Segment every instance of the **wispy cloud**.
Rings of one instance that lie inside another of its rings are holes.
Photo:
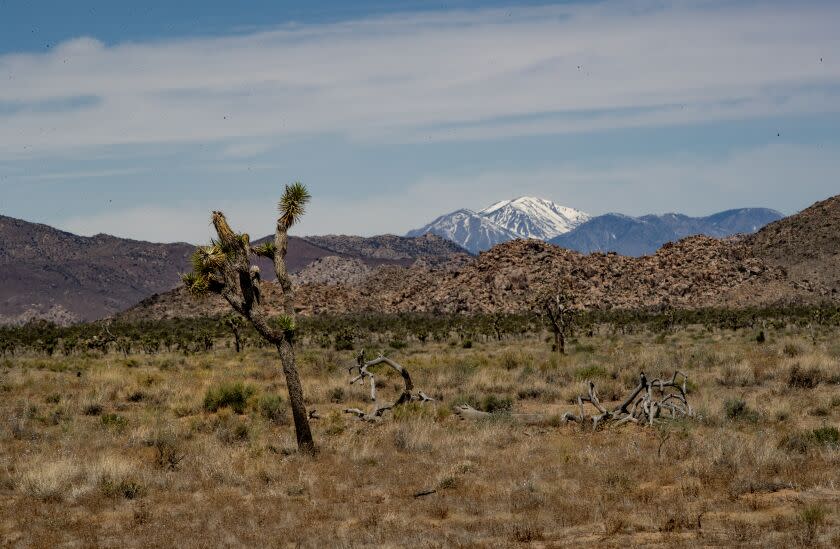
[[[226,156],[243,159],[265,153],[264,139],[327,134],[374,142],[407,142],[428,139],[467,140],[641,126],[656,126],[794,113],[833,112],[840,110],[840,44],[840,4],[824,2],[671,2],[641,0],[538,8],[425,13],[376,18],[333,24],[293,26],[223,37],[106,45],[86,36],[63,44],[47,53],[0,56],[0,156],[47,154],[83,147],[123,144],[219,141],[229,143]]]

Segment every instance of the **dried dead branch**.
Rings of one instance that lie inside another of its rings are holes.
[[[379,422],[384,412],[412,401],[427,402],[435,400],[421,391],[414,392],[414,387],[409,372],[401,365],[387,357],[381,355],[370,361],[364,361],[364,350],[360,350],[356,358],[356,364],[348,368],[349,375],[358,370],[358,375],[350,380],[350,384],[365,383],[365,379],[369,380],[370,390],[370,400],[376,403],[376,383],[375,376],[368,368],[384,363],[399,373],[403,380],[404,384],[403,390],[395,402],[391,404],[376,407],[370,412],[366,412],[357,408],[347,408],[343,412],[355,415],[362,421]]]
[[[578,397],[577,402],[578,414],[567,412],[558,418],[553,418],[538,414],[511,414],[512,419],[527,425],[575,422],[583,424],[591,420],[593,430],[606,423],[617,425],[628,423],[652,425],[657,418],[667,417],[672,419],[694,417],[694,412],[687,399],[687,376],[677,370],[670,379],[657,378],[649,380],[642,371],[639,383],[619,405],[609,409],[600,402],[594,382],[587,382],[588,395]],[[454,408],[455,413],[463,419],[485,419],[491,417],[490,413],[479,411],[466,404]],[[598,412],[593,415],[587,415],[585,403],[589,403]]]

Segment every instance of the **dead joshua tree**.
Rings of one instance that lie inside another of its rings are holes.
[[[231,314],[224,317],[222,323],[230,329],[234,337],[235,350],[238,354],[241,350],[242,345],[241,336],[241,331],[244,326],[244,320],[239,314]]]
[[[355,415],[361,420],[371,422],[380,422],[383,412],[412,401],[427,402],[435,400],[421,391],[412,394],[414,387],[408,371],[402,366],[389,358],[381,355],[377,358],[366,362],[364,358],[364,349],[357,354],[355,365],[348,368],[348,373],[352,374],[355,369],[360,373],[351,380],[350,385],[357,382],[364,383],[365,379],[369,379],[370,387],[370,398],[372,402],[376,402],[376,384],[374,375],[368,369],[379,364],[386,364],[400,374],[404,383],[404,389],[393,404],[376,407],[370,412],[366,412],[357,408],[347,408],[343,412]]]
[[[216,293],[222,296],[236,312],[249,321],[262,337],[277,348],[286,381],[299,449],[310,452],[315,450],[301,384],[295,362],[294,339],[295,327],[292,286],[285,262],[288,243],[288,231],[302,216],[310,196],[305,186],[297,182],[287,186],[280,201],[274,241],[255,247],[250,246],[249,235],[234,233],[221,211],[212,212],[212,220],[218,239],[211,240],[211,245],[199,247],[192,257],[193,271],[182,278],[186,286],[194,294]],[[269,319],[267,304],[262,300],[260,270],[250,262],[252,254],[272,259],[282,298],[283,315]]]
[[[687,376],[677,370],[670,379],[648,379],[644,373],[640,374],[639,384],[620,404],[608,410],[599,400],[595,384],[591,381],[587,382],[588,394],[577,398],[578,414],[567,412],[561,416],[552,418],[539,414],[512,414],[512,418],[524,424],[545,425],[558,422],[562,423],[575,422],[582,424],[591,421],[593,430],[605,424],[621,425],[627,423],[633,423],[652,426],[655,420],[661,418],[676,418],[694,417],[694,412],[687,399]],[[463,419],[482,419],[491,417],[490,413],[479,411],[467,405],[462,405],[455,408],[455,413]],[[597,410],[598,414],[587,416],[584,403],[589,403]]]

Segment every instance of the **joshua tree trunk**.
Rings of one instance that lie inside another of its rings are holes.
[[[237,234],[232,230],[221,212],[213,212],[212,221],[219,239],[210,246],[198,248],[193,257],[193,272],[184,277],[185,285],[194,293],[214,292],[224,297],[235,311],[250,322],[261,336],[276,347],[280,356],[292,410],[298,446],[301,450],[312,452],[315,448],[310,428],[301,384],[295,364],[294,341],[295,327],[292,288],[285,263],[289,229],[302,214],[309,195],[303,185],[297,183],[287,187],[280,203],[280,215],[277,222],[274,242],[251,248],[248,234]],[[250,263],[251,254],[272,259],[282,295],[284,315],[269,319],[266,307],[261,298],[261,284],[259,268]]]
[[[565,354],[565,336],[561,330],[554,328],[555,346],[555,350],[560,354]]]

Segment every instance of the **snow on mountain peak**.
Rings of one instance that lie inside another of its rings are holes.
[[[477,213],[523,238],[533,238],[546,240],[568,232],[589,219],[589,215],[576,209],[560,205],[546,199],[535,197],[524,196],[509,200],[505,200],[497,202]]]

